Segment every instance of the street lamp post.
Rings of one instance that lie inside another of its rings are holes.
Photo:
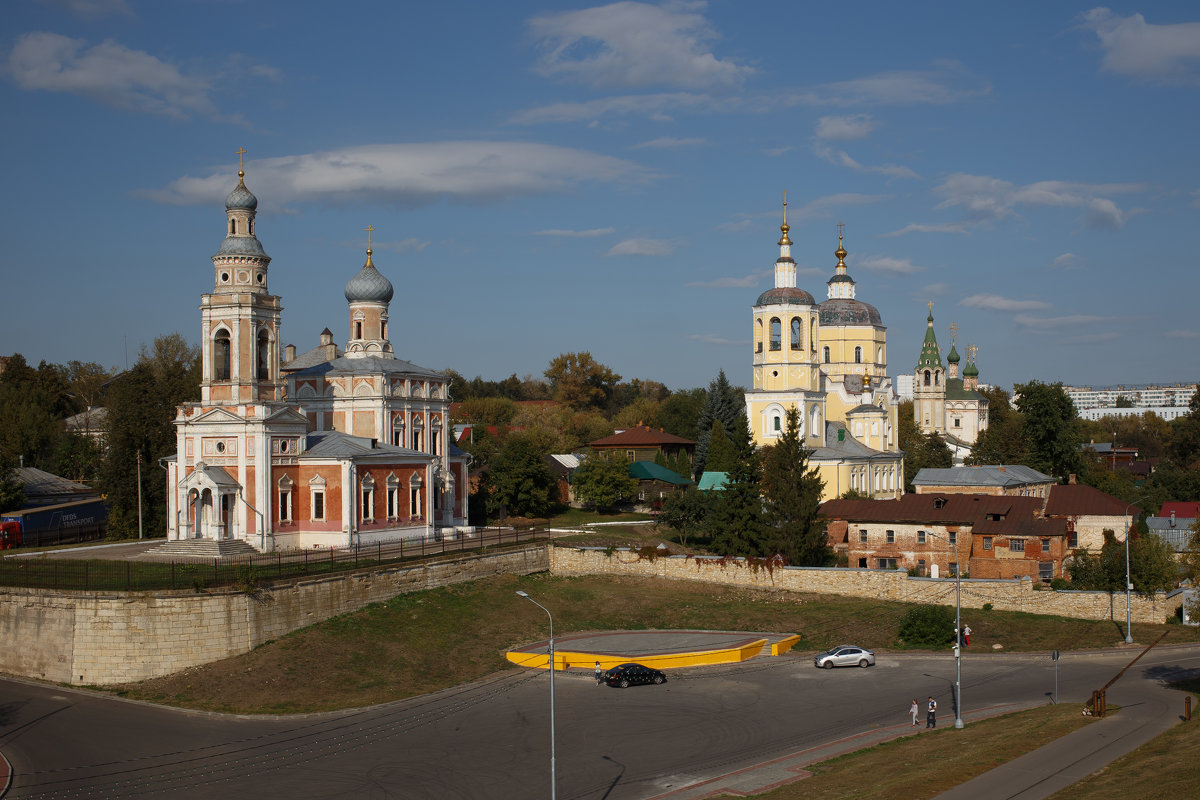
[[[1125,642],[1129,644],[1133,643],[1131,632],[1131,591],[1132,587],[1130,563],[1130,543],[1132,523],[1127,521],[1125,535],[1126,587],[1127,611],[1127,618]],[[1128,503],[1123,515],[1128,521],[1129,509],[1134,505],[1148,498],[1144,497]]]
[[[524,591],[519,590],[515,593],[542,609],[548,616],[550,623],[549,653],[550,661],[550,764],[551,800],[556,800],[556,763],[555,740],[555,702],[554,675],[556,666],[555,659],[553,625],[553,618],[549,610],[533,599]]]
[[[961,729],[965,726],[962,717],[961,676],[961,646],[962,642],[961,603],[961,558],[958,537],[956,532],[954,543],[956,559],[955,565],[956,591],[956,620],[954,649],[956,666],[956,699],[955,708],[956,712],[955,729]],[[929,535],[943,540],[950,544],[949,540],[938,534],[928,531]]]

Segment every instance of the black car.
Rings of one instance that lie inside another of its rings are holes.
[[[631,685],[642,684],[663,684],[667,679],[663,672],[635,663],[627,663],[619,665],[608,670],[604,674],[604,681],[608,686],[626,688]]]

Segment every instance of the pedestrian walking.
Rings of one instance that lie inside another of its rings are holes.
[[[936,714],[937,704],[935,699],[931,695],[928,700],[926,726],[928,728],[936,728]]]
[[[603,682],[603,670],[599,661],[597,660],[595,663],[595,677],[597,685],[601,685]]]
[[[912,720],[911,724],[913,728],[918,726],[919,706],[917,699],[913,698],[909,711]]]
[[[964,646],[969,646],[970,642],[970,638],[972,631],[968,624],[963,629],[963,640]]]

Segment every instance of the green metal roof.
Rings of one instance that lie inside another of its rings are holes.
[[[629,476],[641,480],[656,480],[679,486],[692,485],[692,481],[651,461],[636,461],[629,465],[628,472]]]

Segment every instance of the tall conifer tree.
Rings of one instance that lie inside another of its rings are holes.
[[[815,468],[809,468],[808,460],[810,453],[802,445],[799,433],[799,415],[794,405],[787,410],[785,432],[774,445],[765,449],[763,457],[763,488],[768,526],[765,555],[781,554],[791,565],[808,566],[827,566],[832,560],[833,553],[827,542],[824,523],[818,512],[824,484]]]

